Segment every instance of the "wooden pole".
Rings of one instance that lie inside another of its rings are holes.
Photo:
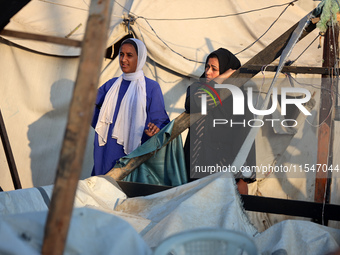
[[[22,39],[26,39],[44,42],[69,46],[77,47],[81,47],[81,41],[65,38],[60,37],[43,35],[17,31],[11,30],[6,30],[8,29],[0,31],[0,35],[18,38]]]
[[[334,106],[336,98],[333,85],[336,80],[334,74],[331,73],[327,75],[322,75],[322,82],[321,84],[322,88],[320,98],[319,126],[318,131],[318,141],[317,162],[317,166],[321,166],[320,171],[316,171],[315,192],[314,201],[320,203],[329,203],[330,197],[329,191],[331,179],[331,171],[323,171],[324,167],[327,170],[332,163],[332,145],[333,147],[332,139],[333,131],[332,131],[334,116]],[[324,40],[323,59],[323,67],[334,67],[335,64],[339,55],[338,46],[339,27],[336,24],[333,28],[329,27],[326,32]],[[327,222],[323,222],[323,219],[316,219],[317,222],[327,224]]]
[[[42,254],[55,255],[59,255],[63,254],[74,203],[74,199],[80,174],[82,169],[83,157],[89,130],[97,89],[101,68],[106,46],[108,28],[110,15],[112,7],[112,0],[92,0],[83,45],[73,97],[71,101],[67,126],[59,161],[50,207],[45,228],[44,242],[42,248]]]
[[[287,44],[289,40],[291,35],[300,22],[298,22],[263,50],[256,55],[246,63],[238,70],[228,79],[228,83],[240,87],[257,74],[259,71],[252,72],[248,73],[240,72],[245,68],[255,65],[265,65],[269,64],[279,57]],[[114,168],[109,171],[106,175],[113,177],[116,180],[121,180],[129,174],[136,168],[141,164],[151,157],[153,153],[148,154],[131,159],[129,163],[125,167],[119,168]],[[185,112],[178,116],[175,120],[170,140],[168,141],[170,142],[190,126],[190,121],[195,122],[203,116],[199,113],[190,115]],[[311,23],[306,28],[302,34],[300,40],[316,28],[315,24]],[[231,94],[229,90],[220,90],[220,96],[223,101]]]
[[[13,183],[15,189],[20,189],[22,188],[20,180],[18,173],[13,155],[10,144],[7,134],[4,121],[0,109],[0,135],[5,153],[9,168]]]

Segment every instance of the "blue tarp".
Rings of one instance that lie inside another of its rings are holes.
[[[151,184],[173,186],[178,186],[187,183],[183,145],[181,136],[177,137],[166,146],[162,148],[163,145],[167,143],[170,139],[174,121],[174,119],[158,133],[128,155],[121,158],[114,167],[123,167],[133,158],[153,152],[155,152],[155,154],[126,177],[122,181],[137,182]]]

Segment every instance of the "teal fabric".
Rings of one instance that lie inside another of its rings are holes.
[[[124,167],[132,158],[146,154],[157,150],[157,153],[141,165],[126,177],[122,181],[136,182],[159,185],[178,186],[187,183],[183,145],[181,136],[179,136],[170,142],[168,145],[161,149],[162,146],[170,140],[172,130],[174,122],[174,119],[158,133],[128,155],[121,158],[114,167]]]

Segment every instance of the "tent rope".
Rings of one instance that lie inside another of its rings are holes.
[[[158,34],[149,22],[151,20],[157,21],[162,20],[190,20],[209,19],[227,17],[231,16],[235,16],[267,9],[271,8],[284,6],[287,5],[284,9],[280,14],[263,34],[252,43],[248,46],[242,50],[236,53],[235,55],[239,54],[245,51],[251,47],[257,42],[266,34],[269,32],[269,31],[273,26],[279,19],[288,8],[289,6],[293,6],[295,2],[299,0],[294,0],[290,2],[280,5],[274,5],[257,9],[252,10],[233,14],[226,15],[222,15],[207,17],[188,18],[174,19],[158,19],[148,18],[141,16],[137,15],[126,8],[115,0],[114,2],[116,3],[125,10],[128,11],[128,15],[131,20],[137,24],[139,24],[135,21],[138,19],[144,19],[147,24],[158,39],[170,50],[174,53],[180,56],[189,61],[197,63],[204,64],[204,62],[191,59],[185,56],[171,48]],[[124,18],[124,23],[129,26],[128,27],[128,31],[130,31],[130,27],[129,25],[132,25],[131,21],[127,23],[125,19]]]

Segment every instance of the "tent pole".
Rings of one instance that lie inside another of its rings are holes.
[[[333,72],[328,74],[323,75],[321,84],[322,88],[320,98],[320,107],[319,118],[318,137],[317,166],[320,166],[320,171],[316,171],[315,188],[314,201],[320,203],[330,203],[330,188],[332,175],[331,171],[323,171],[324,169],[328,170],[332,164],[333,156],[333,148],[334,122],[336,97],[334,97],[334,89],[336,89],[336,77]],[[328,27],[324,38],[323,59],[323,67],[335,67],[339,54],[338,47],[339,28],[337,24],[332,27]],[[314,221],[327,226],[327,220],[322,219],[316,219]]]
[[[275,59],[279,57],[287,44],[289,40],[291,35],[300,22],[298,22],[294,25],[269,45],[264,49],[248,61],[228,79],[233,81],[227,83],[240,87],[257,74],[260,71],[248,72],[241,72],[249,67],[255,65],[266,65],[272,63]],[[140,165],[152,156],[153,152],[148,154],[140,156],[130,160],[128,164],[121,168],[114,168],[109,171],[106,175],[110,176],[116,180],[121,180],[124,178]],[[171,137],[168,143],[174,139],[190,126],[190,121],[195,122],[203,116],[199,113],[189,115],[189,114],[184,112],[176,118],[175,121],[172,132]],[[315,29],[316,25],[311,22],[306,28],[302,34],[300,40],[302,39],[312,31]],[[229,90],[220,90],[220,96],[223,101],[231,94]]]
[[[83,46],[79,63],[77,77],[68,115],[68,121],[59,160],[54,187],[47,219],[45,227],[44,241],[42,247],[42,254],[54,255],[63,253],[65,246],[73,208],[74,200],[79,179],[81,173],[84,154],[93,110],[96,96],[101,67],[106,47],[108,27],[112,8],[112,0],[92,0],[90,6],[85,35],[83,41]]]
[[[20,180],[18,173],[13,155],[10,144],[7,134],[4,121],[2,116],[1,109],[0,112],[0,135],[3,145],[6,157],[11,175],[13,183],[15,189],[20,189],[22,188]]]
[[[54,36],[49,36],[37,34],[28,33],[26,32],[16,31],[5,29],[1,31],[0,30],[0,35],[5,36],[31,40],[45,42],[75,47],[81,47],[81,41],[72,39]]]

